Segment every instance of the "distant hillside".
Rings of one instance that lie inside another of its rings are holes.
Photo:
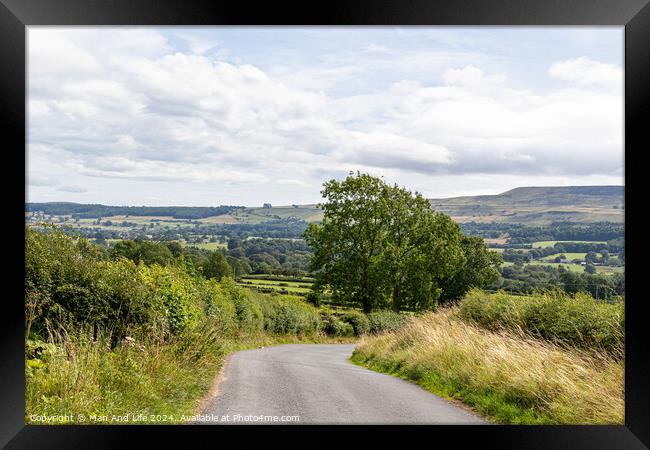
[[[604,221],[622,222],[624,217],[624,186],[570,186],[568,187],[519,187],[497,195],[469,196],[430,200],[433,208],[451,215],[457,222],[493,222],[539,224],[548,224],[554,221],[566,221],[584,223]]]
[[[572,186],[570,187],[521,187],[496,195],[467,196],[442,199],[431,199],[431,205],[435,210],[447,213],[459,222],[482,222],[519,223],[531,225],[544,225],[559,221],[583,223],[602,222],[622,222],[624,214],[624,186]],[[296,219],[310,222],[322,220],[322,211],[314,205],[292,205],[254,208],[229,206],[209,207],[125,207],[98,205],[88,205],[59,202],[57,203],[26,203],[26,210],[31,212],[40,211],[48,215],[66,215],[88,218],[119,216],[121,221],[129,216],[166,216],[170,219],[192,219],[202,223],[239,223],[258,224],[272,220],[283,219]]]

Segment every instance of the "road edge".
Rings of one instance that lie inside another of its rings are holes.
[[[226,374],[227,369],[233,354],[237,352],[230,352],[225,356],[222,364],[213,380],[210,388],[206,394],[200,399],[196,409],[196,415],[203,414],[205,410],[209,407],[211,403],[219,394],[222,383],[227,379]]]

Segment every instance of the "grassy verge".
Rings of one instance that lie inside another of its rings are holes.
[[[491,331],[469,324],[460,319],[456,309],[444,309],[412,320],[404,328],[378,336],[362,337],[351,359],[356,364],[414,381],[429,391],[447,398],[459,400],[472,407],[479,413],[498,423],[515,424],[623,424],[624,417],[623,363],[603,354],[587,353],[565,348],[515,332]]]
[[[209,391],[227,355],[235,351],[287,343],[326,343],[349,342],[354,338],[336,338],[316,335],[312,336],[276,335],[261,333],[211,337],[201,333],[194,338],[186,338],[171,343],[126,341],[111,349],[109,336],[92,337],[93,333],[78,333],[73,336],[56,336],[51,343],[30,343],[33,358],[28,361],[26,395],[26,423],[37,424],[87,423],[91,424],[150,423],[183,423],[197,411],[201,400]]]
[[[525,296],[515,296],[502,292],[492,294],[473,288],[460,303],[459,316],[466,321],[491,330],[507,329],[520,330],[537,337],[566,346],[578,347],[582,349],[597,352],[605,352],[615,358],[622,359],[624,354],[624,301],[616,300],[611,303],[595,300],[587,294],[579,293],[573,296],[558,291],[554,292],[538,293]]]

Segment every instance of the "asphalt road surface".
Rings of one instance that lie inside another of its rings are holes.
[[[487,422],[466,410],[407,381],[353,365],[348,360],[355,345],[312,344],[290,344],[237,352],[231,355],[226,367],[216,395],[201,413],[213,424],[407,424],[483,424]]]

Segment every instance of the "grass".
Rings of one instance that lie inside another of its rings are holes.
[[[551,247],[555,245],[557,243],[577,243],[600,244],[604,244],[607,242],[603,241],[574,241],[570,240],[568,241],[538,241],[533,243],[532,246],[534,248],[542,248]]]
[[[597,352],[605,352],[618,359],[623,359],[624,325],[624,305],[623,301],[607,302],[594,300],[590,295],[581,293],[571,296],[560,291],[530,294],[526,296],[515,296],[502,292],[491,294],[473,288],[460,303],[459,316],[468,322],[493,330],[507,329],[513,331],[523,331],[531,335],[566,346],[573,346]]]
[[[108,334],[93,340],[92,333],[81,333],[75,336],[59,335],[48,343],[31,344],[35,353],[27,363],[26,408],[26,423],[44,423],[38,418],[46,416],[63,419],[55,423],[117,424],[122,423],[183,423],[198,412],[202,400],[210,390],[227,354],[241,350],[288,343],[330,343],[351,342],[354,338],[339,338],[316,335],[312,336],[276,335],[261,333],[246,334],[240,333],[230,336],[208,336],[201,334],[189,344],[185,341],[166,344],[152,340],[145,342],[129,341],[111,349]]]
[[[251,278],[243,278],[241,286],[252,286],[262,288],[267,288],[272,289],[278,292],[284,290],[288,292],[299,293],[305,293],[309,292],[311,283],[303,282],[294,282],[283,280],[270,280]]]
[[[571,260],[577,259],[584,260],[587,253],[581,252],[583,253],[573,252],[566,252],[562,253],[556,253],[545,257],[540,259],[543,261],[553,262],[553,260],[561,255],[564,255],[568,261],[573,261]]]
[[[565,263],[559,263],[547,262],[539,260],[535,260],[523,265],[525,266],[529,264],[534,265],[548,266],[557,268],[562,267],[569,271],[579,273],[585,273],[585,267],[581,265],[577,264]],[[618,273],[624,273],[624,267],[602,266],[595,266],[597,273],[607,274]],[[501,263],[501,267],[513,266],[515,263],[506,261]]]
[[[460,400],[491,420],[505,424],[624,424],[624,365],[604,354],[593,355],[563,348],[545,341],[534,339],[522,333],[501,331],[495,332],[471,325],[460,319],[456,309],[447,308],[415,318],[400,330],[376,336],[363,336],[350,360],[357,364],[413,381],[430,391],[446,398]]]
[[[224,243],[214,242],[207,242],[202,243],[187,243],[186,245],[189,247],[194,247],[202,249],[214,251],[220,249],[225,248],[228,246]]]

